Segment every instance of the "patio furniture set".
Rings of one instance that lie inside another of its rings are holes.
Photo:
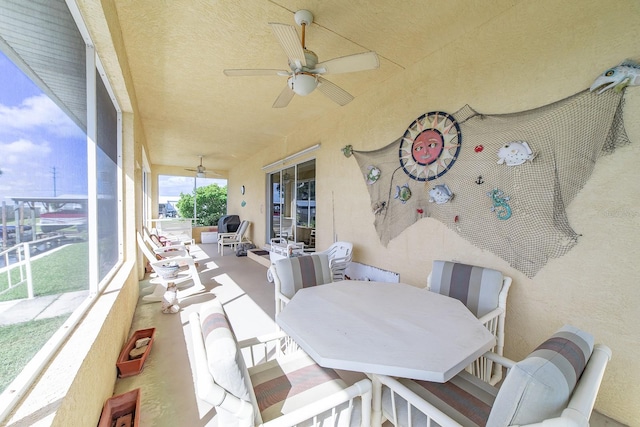
[[[395,426],[540,426],[544,425],[586,427],[611,353],[609,347],[595,344],[592,335],[566,324],[518,363],[503,357],[506,302],[511,279],[492,269],[452,262],[435,261],[425,289],[401,283],[341,280],[334,281],[327,253],[277,259],[270,268],[275,284],[276,321],[280,330],[268,337],[237,342],[220,303],[214,299],[191,317],[198,397],[214,406],[219,418],[218,425],[259,426],[329,425],[350,426],[381,426],[385,421]],[[364,378],[350,386],[338,375],[342,371],[360,372]],[[255,348],[246,354],[245,346],[263,348],[256,358]],[[249,368],[244,359],[250,354]]]
[[[219,425],[260,426],[328,425],[349,426],[381,426],[385,421],[395,426],[526,426],[549,425],[586,427],[611,353],[605,345],[595,345],[592,335],[566,324],[519,363],[503,357],[507,294],[512,280],[497,270],[447,261],[434,261],[424,290],[407,284],[342,279],[352,255],[352,244],[339,241],[323,252],[305,253],[302,248],[281,238],[272,241],[270,276],[274,283],[277,333],[237,342],[220,301],[210,301],[190,317],[194,352],[197,396],[215,407]],[[199,279],[195,265],[186,248],[177,241],[166,246],[148,233],[138,234],[138,243],[155,272],[159,291],[142,298],[161,299],[169,284]],[[243,221],[236,232],[219,236],[218,252],[241,243],[250,223]],[[350,385],[340,375],[340,371],[362,372],[362,379]],[[169,265],[183,267],[168,272]]]

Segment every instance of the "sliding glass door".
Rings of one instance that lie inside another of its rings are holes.
[[[311,233],[315,228],[316,211],[315,200],[315,160],[310,160],[305,162],[291,166],[269,174],[269,184],[267,197],[269,204],[267,219],[267,240],[269,241],[274,238],[281,238],[288,241],[301,242],[309,244]]]

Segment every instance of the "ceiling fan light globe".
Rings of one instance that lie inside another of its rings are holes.
[[[196,177],[199,178],[203,178],[205,177],[205,173],[203,172],[197,172]]]
[[[314,91],[318,84],[317,80],[314,76],[307,74],[297,74],[289,77],[287,84],[296,94],[301,96],[305,96],[309,94]]]

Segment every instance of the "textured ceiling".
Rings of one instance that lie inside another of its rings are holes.
[[[306,30],[306,46],[317,54],[320,61],[367,51],[376,51],[380,60],[380,69],[325,77],[356,97],[380,87],[385,82],[471,30],[487,23],[494,16],[513,6],[516,0],[471,1],[467,0],[381,0],[369,1],[313,0],[114,0],[133,80],[135,94],[153,165],[196,167],[202,154],[208,170],[225,170],[244,157],[284,139],[300,124],[341,108],[317,90],[305,97],[296,96],[286,108],[275,109],[271,107],[286,83],[286,76],[230,77],[223,75],[223,69],[234,68],[288,69],[286,56],[274,36],[268,22],[277,22],[295,25],[293,14],[300,9],[310,10],[314,15],[314,23]]]

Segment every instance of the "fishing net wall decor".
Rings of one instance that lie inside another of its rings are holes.
[[[381,242],[385,245],[422,217],[437,219],[478,247],[492,252],[529,277],[533,277],[550,259],[562,256],[575,246],[579,235],[570,226],[565,209],[588,180],[600,155],[613,152],[615,148],[628,143],[622,118],[623,92],[608,91],[601,94],[584,91],[565,99],[533,110],[510,114],[480,114],[467,105],[452,115],[441,112],[430,112],[413,122],[401,138],[382,148],[367,152],[345,149],[345,154],[353,153],[364,176],[370,195],[375,227]]]

